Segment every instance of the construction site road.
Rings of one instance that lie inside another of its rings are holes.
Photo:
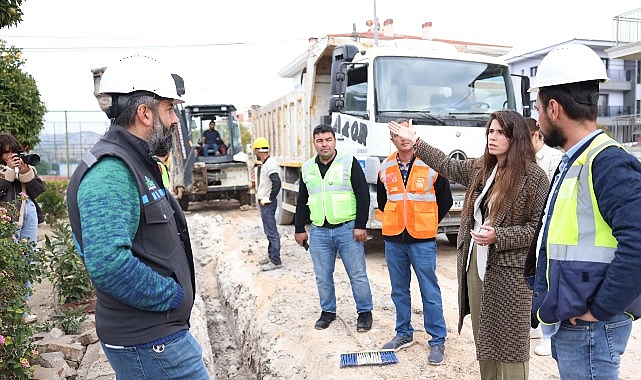
[[[434,366],[427,364],[429,334],[424,331],[420,293],[414,276],[411,284],[414,336],[415,344],[396,353],[399,363],[382,366],[339,367],[341,354],[355,352],[378,350],[395,335],[395,309],[390,296],[391,289],[384,253],[384,244],[379,237],[366,243],[367,269],[374,299],[373,326],[369,332],[356,332],[357,315],[348,278],[340,260],[336,262],[335,279],[338,309],[337,318],[326,330],[316,330],[313,325],[320,314],[319,303],[311,260],[308,253],[294,242],[294,226],[280,226],[282,268],[262,273],[258,261],[267,256],[267,244],[258,210],[252,207],[240,212],[237,204],[214,201],[195,205],[187,216],[197,262],[198,288],[206,304],[210,336],[217,378],[278,379],[478,379],[479,375],[470,320],[467,316],[460,336],[456,331],[458,318],[455,247],[449,244],[445,236],[438,235],[437,269],[448,333],[444,365]],[[622,361],[620,379],[639,379],[636,365],[641,359],[641,326],[637,321]],[[554,358],[535,355],[533,351],[539,339],[531,339],[530,380],[560,379]]]
[[[414,345],[397,352],[398,363],[382,366],[340,367],[341,354],[366,351],[377,351],[395,335],[395,309],[390,296],[391,290],[384,254],[384,244],[379,237],[366,242],[367,269],[373,295],[373,328],[368,332],[356,332],[357,315],[348,278],[341,262],[337,259],[335,274],[337,301],[337,319],[325,330],[316,330],[313,325],[320,314],[320,309],[312,264],[308,252],[294,242],[294,226],[280,226],[282,268],[262,273],[258,261],[267,256],[267,246],[258,209],[250,207],[241,212],[236,201],[195,202],[186,214],[194,253],[197,281],[197,291],[203,300],[193,312],[205,316],[207,327],[195,324],[192,329],[201,342],[210,343],[211,351],[202,353],[215,379],[324,379],[427,379],[476,380],[479,376],[470,320],[467,316],[461,334],[456,333],[458,317],[455,249],[442,234],[438,236],[437,272],[443,300],[443,308],[448,331],[444,365],[434,366],[427,364],[429,335],[424,330],[420,294],[414,275],[411,283],[414,336]],[[620,379],[627,380],[639,379],[637,366],[641,359],[641,322],[635,322],[626,352],[622,357]],[[533,354],[539,339],[531,339],[530,380],[559,379],[556,363],[550,356],[543,357]],[[41,322],[54,312],[54,299],[50,282],[35,283],[32,304]],[[40,238],[50,230],[46,224],[39,227]]]

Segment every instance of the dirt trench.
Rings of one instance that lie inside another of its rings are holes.
[[[340,368],[341,353],[377,350],[394,335],[395,315],[382,241],[374,239],[366,244],[367,269],[374,299],[374,325],[368,333],[357,333],[355,326],[357,316],[348,278],[341,262],[337,260],[334,279],[336,287],[338,319],[325,330],[315,330],[313,326],[320,312],[313,270],[308,253],[294,242],[292,226],[280,226],[283,268],[261,273],[258,261],[266,255],[267,246],[258,210],[240,211],[237,202],[210,201],[194,204],[186,215],[194,251],[198,292],[206,304],[206,316],[216,379],[375,379],[409,379],[474,380],[479,378],[470,321],[466,318],[461,335],[456,332],[458,316],[456,274],[456,252],[444,236],[437,238],[438,250],[437,271],[443,299],[443,309],[448,331],[445,362],[442,366],[429,366],[426,361],[429,336],[422,327],[423,317],[419,290],[414,278],[411,283],[412,317],[415,344],[397,353],[398,363],[393,365]],[[620,379],[639,379],[636,365],[641,359],[641,323],[635,322],[626,353],[622,357]],[[530,363],[530,380],[559,379],[555,361],[550,357],[539,357],[532,353]],[[43,317],[52,313],[54,303],[50,283],[37,284],[33,301],[37,314]],[[539,341],[532,340],[531,351]],[[40,234],[48,232],[44,227]]]

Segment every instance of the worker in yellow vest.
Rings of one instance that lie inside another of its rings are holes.
[[[641,168],[641,163],[596,126],[600,104],[599,84],[609,79],[601,57],[583,44],[567,44],[552,50],[541,61],[531,91],[538,91],[535,107],[538,113],[538,120],[546,145],[565,149],[561,162],[555,174],[534,240],[530,246],[524,274],[533,288],[533,314],[540,323],[544,337],[551,337],[552,357],[556,360],[561,379],[617,379],[621,359],[632,330],[632,320],[641,316],[641,249]]]
[[[428,166],[419,158],[415,156],[413,143],[391,132],[391,139],[397,149],[381,164],[377,189],[378,208],[383,211],[382,233],[385,244],[385,255],[392,288],[391,294],[396,310],[396,336],[382,348],[397,350],[410,346],[413,342],[412,312],[410,291],[411,273],[412,267],[418,281],[423,307],[423,325],[430,338],[428,342],[430,352],[427,364],[438,365],[443,364],[447,331],[443,313],[441,293],[436,273],[436,256],[437,250],[436,237],[439,223],[448,212],[453,203],[449,181]],[[408,120],[397,120],[401,124],[408,126]]]
[[[315,325],[316,329],[326,329],[336,317],[337,307],[333,273],[338,252],[349,277],[358,315],[357,322],[357,331],[361,332],[370,331],[373,322],[372,313],[373,304],[371,291],[366,269],[365,253],[363,244],[367,238],[366,225],[368,218],[370,198],[368,185],[361,167],[357,160],[351,155],[336,151],[336,138],[332,127],[328,125],[319,125],[313,129],[313,143],[318,154],[305,162],[302,168],[302,177],[300,182],[295,215],[295,239],[298,244],[304,247],[308,246],[314,269],[321,310],[321,315]],[[310,236],[306,233],[305,225],[311,219]]]

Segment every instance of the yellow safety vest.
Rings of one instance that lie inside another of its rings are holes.
[[[336,157],[328,169],[323,178],[314,157],[305,162],[302,168],[302,180],[306,185],[309,195],[307,204],[310,210],[310,218],[312,223],[317,226],[323,226],[325,219],[332,224],[337,224],[349,221],[354,220],[356,216],[356,198],[351,183],[351,172],[353,156],[337,153]]]
[[[594,262],[608,263],[612,261],[617,243],[608,224],[604,220],[599,210],[592,182],[592,165],[594,157],[604,149],[610,146],[621,146],[605,134],[599,134],[568,169],[564,178],[559,187],[558,193],[550,220],[547,241],[548,260],[553,259],[567,261],[579,260],[583,261],[587,258]]]
[[[604,220],[600,212],[594,191],[592,177],[592,166],[594,158],[605,148],[620,145],[605,134],[601,134],[596,136],[590,144],[570,166],[560,184],[549,223],[546,245],[547,251],[547,270],[548,294],[537,312],[539,320],[544,323],[552,323],[584,313],[595,292],[601,284],[614,255],[617,243],[610,227]]]

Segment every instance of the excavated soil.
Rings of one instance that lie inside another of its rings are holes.
[[[215,371],[217,379],[363,379],[479,379],[470,321],[466,318],[462,333],[457,335],[456,251],[443,236],[438,239],[438,275],[443,297],[445,318],[448,328],[445,363],[440,366],[427,365],[427,342],[429,338],[422,326],[422,313],[418,288],[414,278],[412,286],[414,345],[397,353],[399,363],[383,366],[340,367],[340,356],[344,353],[377,350],[394,335],[395,316],[382,242],[376,238],[366,244],[368,272],[374,298],[374,326],[368,333],[357,333],[355,325],[357,316],[348,279],[341,262],[337,260],[335,275],[338,309],[338,319],[326,330],[315,330],[313,326],[320,312],[311,261],[307,252],[295,243],[293,226],[280,226],[283,268],[261,273],[258,261],[266,255],[267,242],[264,236],[258,210],[251,208],[241,212],[236,202],[213,201],[191,205],[187,217],[196,260],[198,290],[205,302]],[[636,365],[641,359],[641,326],[637,321],[622,361],[620,379],[639,379]],[[530,380],[559,379],[555,361],[550,357],[539,357],[532,352],[530,367]],[[36,284],[32,305],[40,317],[52,312],[53,302],[49,283]],[[532,350],[539,341],[532,340]],[[40,234],[47,232],[44,225]]]

